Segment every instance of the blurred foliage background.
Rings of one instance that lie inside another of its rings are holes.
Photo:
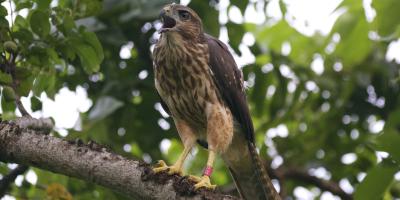
[[[336,0],[337,6],[329,12],[335,16],[327,32],[309,31],[307,21],[301,24],[292,12],[295,7],[308,2],[285,0],[248,0],[215,1],[193,0],[183,2],[195,10],[201,17],[207,32],[228,42],[241,66],[245,75],[249,103],[256,130],[257,143],[261,154],[273,169],[284,167],[303,170],[310,175],[337,183],[345,191],[354,195],[355,199],[391,199],[400,198],[400,100],[399,96],[400,30],[400,0]],[[164,159],[172,164],[183,149],[171,119],[161,108],[153,83],[151,51],[158,37],[157,29],[162,25],[157,18],[160,8],[172,1],[164,0],[0,0],[0,53],[1,119],[11,119],[19,115],[13,100],[21,95],[25,106],[35,116],[45,116],[46,101],[63,101],[65,105],[77,103],[59,94],[64,90],[83,97],[88,105],[83,109],[77,110],[76,123],[70,127],[60,127],[59,119],[55,119],[57,127],[53,134],[70,139],[80,138],[86,141],[92,140],[110,147],[117,153],[149,162]],[[60,197],[79,199],[127,199],[101,186],[33,168],[18,178],[4,199],[56,199]],[[306,181],[295,179],[286,179],[276,186],[284,190],[288,198],[313,199],[334,199],[338,197]],[[204,149],[197,148],[192,153],[186,165],[188,172],[199,175],[206,161]],[[217,160],[212,182],[225,187],[233,184],[221,160]],[[11,72],[6,66],[15,57],[17,89],[13,90]],[[17,165],[8,163],[0,163],[0,179]],[[61,116],[67,111],[60,106],[51,108],[52,112]],[[318,12],[319,6],[306,8],[311,12]],[[244,16],[253,13],[253,22]]]

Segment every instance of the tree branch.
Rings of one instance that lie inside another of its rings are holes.
[[[279,179],[279,181],[287,179],[293,179],[311,184],[315,185],[316,186],[322,190],[328,191],[335,195],[337,195],[343,199],[344,200],[352,200],[353,198],[351,194],[349,194],[342,190],[336,182],[324,180],[309,174],[305,171],[297,168],[291,167],[285,167],[281,166],[280,168],[274,169],[268,168],[268,173],[273,177]]]
[[[12,183],[13,183],[17,176],[23,174],[28,168],[29,167],[22,165],[20,165],[14,169],[8,174],[3,177],[0,181],[0,197],[4,196]]]
[[[131,160],[111,152],[102,146],[95,143],[85,144],[78,142],[68,141],[48,135],[38,133],[38,131],[31,129],[23,128],[12,122],[4,121],[0,123],[0,161],[7,162],[13,162],[25,165],[34,166],[38,168],[96,183],[131,197],[139,199],[238,199],[238,198],[207,190],[201,190],[196,193],[193,189],[193,183],[188,180],[187,177],[180,177],[176,175],[170,176],[165,173],[159,174],[154,174],[148,165],[136,160]]]

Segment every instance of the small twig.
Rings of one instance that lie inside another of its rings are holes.
[[[29,113],[27,112],[22,103],[20,99],[20,96],[19,95],[15,93],[15,103],[19,111],[21,112],[22,116],[27,117],[31,117]],[[15,87],[14,83],[12,88],[14,89],[15,92],[14,85]]]
[[[3,177],[0,181],[0,197],[3,197],[9,189],[10,185],[13,183],[17,176],[22,174],[26,172],[28,168],[27,166],[23,165],[19,165],[8,174]]]

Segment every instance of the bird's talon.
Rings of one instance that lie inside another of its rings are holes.
[[[156,165],[158,167],[154,167],[153,170],[155,173],[160,173],[160,172],[168,170],[168,166],[166,164],[163,160],[159,160]]]
[[[163,167],[167,167],[167,163],[166,165],[165,161],[161,160],[158,160],[157,163],[158,166]]]
[[[216,187],[216,185],[212,185],[210,181],[210,178],[207,176],[203,176],[199,179],[201,180],[196,184],[194,186],[195,190],[197,190],[201,188],[204,188],[214,190]],[[195,177],[198,178],[200,177]]]
[[[168,165],[163,160],[159,160],[157,163],[157,166],[160,166],[158,167],[153,168],[153,170],[155,173],[159,173],[164,171],[168,171],[167,173],[170,175],[174,174],[178,174],[178,175],[182,176],[183,174],[182,170],[178,167],[174,165],[170,166],[166,166]]]
[[[189,175],[188,179],[196,183],[199,183],[202,179],[202,177],[191,175]]]
[[[176,165],[173,165],[167,168],[169,169],[168,173],[169,175],[176,174],[180,176],[183,176],[183,172],[180,168],[175,166]]]

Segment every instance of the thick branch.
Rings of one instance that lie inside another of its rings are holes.
[[[237,198],[206,190],[202,190],[198,192],[193,192],[193,183],[189,181],[186,177],[172,176],[165,174],[154,174],[147,164],[134,160],[130,160],[114,153],[108,151],[103,147],[95,143],[87,145],[80,142],[76,142],[66,141],[49,135],[41,134],[34,130],[21,128],[14,123],[4,121],[0,123],[0,161],[7,162],[11,162],[38,167],[38,168],[96,183],[136,199],[237,199]]]

